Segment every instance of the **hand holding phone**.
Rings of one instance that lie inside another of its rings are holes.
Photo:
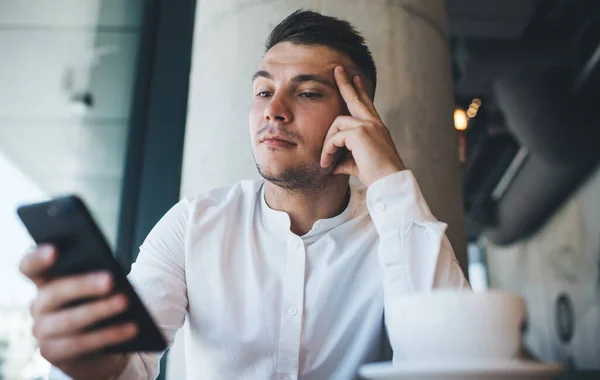
[[[35,283],[39,290],[31,309],[34,320],[34,333],[44,357],[68,374],[83,372],[83,377],[89,377],[90,373],[103,373],[119,364],[123,355],[113,354],[137,351],[161,351],[167,348],[166,341],[127,279],[124,272],[112,254],[108,245],[83,202],[74,195],[45,202],[23,206],[17,210],[19,216],[38,245],[38,249],[26,256],[21,263],[21,271]],[[98,372],[84,372],[97,367]]]
[[[38,287],[38,295],[31,305],[31,313],[34,321],[33,334],[39,345],[41,355],[55,366],[74,379],[89,378],[91,373],[100,378],[108,378],[118,371],[124,354],[97,353],[108,347],[133,339],[139,330],[134,322],[108,327],[90,332],[89,327],[104,319],[121,313],[127,306],[127,299],[121,294],[109,295],[113,290],[113,282],[109,273],[95,273],[57,278],[48,275],[48,270],[56,263],[58,255],[54,247],[44,244],[26,255],[21,261],[20,270]],[[65,304],[81,301],[92,297],[102,297],[98,301],[83,304],[64,310]]]

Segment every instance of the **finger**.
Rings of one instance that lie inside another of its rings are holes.
[[[48,245],[41,245],[34,250],[26,254],[21,261],[19,267],[21,272],[39,287],[43,284],[45,277],[46,279],[45,273],[55,264],[57,257],[56,249],[52,246]]]
[[[341,95],[344,100],[351,115],[358,118],[368,120],[372,119],[374,116],[367,107],[361,100],[359,95],[353,85],[350,81],[343,67],[338,65],[334,70],[334,76]]]
[[[322,168],[326,168],[330,166],[333,161],[336,154],[341,148],[345,147],[351,150],[347,140],[350,135],[351,130],[347,130],[345,131],[341,131],[333,135],[325,142],[322,153],[320,163]]]
[[[44,341],[40,343],[40,352],[42,356],[52,363],[59,363],[64,361],[86,356],[99,350],[125,342],[130,340],[137,335],[139,328],[133,323],[126,323],[126,324],[104,328],[83,334]]]
[[[326,141],[334,134],[346,130],[355,128],[360,126],[364,124],[364,121],[351,116],[338,116],[334,121],[328,131],[324,140]]]
[[[361,77],[357,75],[353,77],[353,83],[356,90],[361,100],[369,109],[371,113],[379,119],[381,119],[374,105],[366,91],[363,84]]]
[[[98,322],[118,314],[127,309],[127,297],[123,294],[117,294],[105,299],[95,301],[47,315],[38,319],[33,327],[33,334],[35,338],[39,340],[72,335],[89,327]]]
[[[79,275],[56,279],[51,281],[41,288],[35,301],[32,306],[32,316],[40,315],[54,311],[71,302],[81,300],[86,298],[102,296],[108,294],[112,287],[112,280],[111,275],[105,272],[99,273]]]

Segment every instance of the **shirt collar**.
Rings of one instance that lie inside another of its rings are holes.
[[[268,206],[265,197],[265,182],[263,181],[259,191],[258,198],[261,222],[270,230],[274,232],[290,232],[291,222],[289,216],[286,212],[275,210]],[[331,218],[317,220],[313,225],[312,229],[301,238],[310,237],[324,233],[352,219],[353,212],[355,205],[356,193],[354,185],[349,187],[350,195],[350,199],[345,209],[339,214]]]

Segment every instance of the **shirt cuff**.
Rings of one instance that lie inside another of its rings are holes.
[[[117,378],[119,380],[123,380],[138,379],[142,373],[145,373],[145,369],[142,364],[140,360],[136,360],[138,355],[132,354],[129,358],[127,364],[121,371]],[[48,378],[50,380],[73,380],[71,377],[65,374],[60,370],[52,365]]]
[[[431,213],[429,208],[424,199],[413,173],[409,170],[403,170],[380,179],[371,184],[367,190],[366,199],[369,212],[379,234],[382,236],[394,231],[397,233],[398,229],[411,224],[429,220],[435,220]]]

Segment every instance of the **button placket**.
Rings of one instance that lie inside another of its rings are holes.
[[[277,373],[287,375],[294,380],[298,378],[300,346],[301,344],[302,317],[304,300],[306,255],[303,241],[297,237],[288,240],[288,246],[286,270],[283,279],[283,294],[282,303],[283,309],[281,315],[279,341],[277,356]]]

